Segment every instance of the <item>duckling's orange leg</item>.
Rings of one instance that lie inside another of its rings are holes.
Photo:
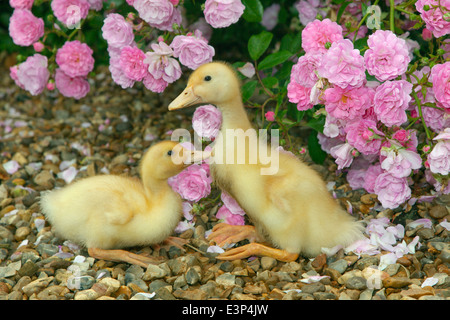
[[[242,226],[235,225],[231,225],[224,223],[219,223],[213,227],[212,232],[208,237],[208,240],[214,241],[218,246],[222,247],[229,244],[238,242],[247,239],[252,242],[257,241],[264,241],[257,232],[255,227],[246,225]]]
[[[299,254],[297,253],[291,253],[285,250],[277,249],[266,246],[259,243],[251,243],[246,245],[232,249],[228,250],[215,258],[222,260],[234,260],[246,258],[254,255],[261,256],[266,256],[274,258],[280,261],[286,262],[290,262],[294,261],[298,258]]]
[[[155,257],[148,257],[139,255],[123,250],[107,250],[95,248],[89,248],[88,251],[89,255],[94,258],[104,260],[123,262],[125,262],[138,265],[142,267],[147,268],[149,264],[157,264],[161,263],[161,260]]]

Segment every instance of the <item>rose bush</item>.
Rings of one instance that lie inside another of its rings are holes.
[[[434,189],[434,196],[449,192],[449,144],[448,129],[450,122],[450,18],[450,0],[374,1],[370,9],[367,2],[303,0],[287,0],[276,3],[266,0],[208,0],[204,1],[152,0],[101,1],[73,0],[34,1],[30,0],[10,0],[8,31],[11,38],[1,46],[12,51],[20,51],[17,64],[10,69],[10,75],[18,86],[34,95],[56,88],[63,96],[81,100],[90,90],[88,79],[96,72],[95,65],[107,63],[113,80],[122,89],[139,86],[160,94],[185,73],[217,58],[231,61],[243,83],[242,97],[259,127],[280,129],[281,146],[295,153],[290,142],[293,126],[309,127],[308,145],[310,158],[322,164],[328,153],[335,159],[338,173],[346,174],[351,188],[362,188],[377,195],[381,205],[387,208],[397,208],[413,197],[420,197],[421,188],[415,188],[416,177],[423,176]],[[196,165],[180,175],[175,186],[186,201],[196,202],[210,194],[210,180],[207,165]],[[195,111],[193,127],[204,139],[211,139],[217,133],[218,115],[204,107]],[[230,207],[225,204],[218,216],[233,218]]]

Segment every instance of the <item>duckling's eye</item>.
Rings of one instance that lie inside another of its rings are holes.
[[[166,155],[171,156],[173,152],[171,151],[173,150],[171,150],[166,153],[168,154]]]
[[[209,76],[205,76],[204,80],[206,81],[210,81],[212,79],[211,76],[207,75]]]

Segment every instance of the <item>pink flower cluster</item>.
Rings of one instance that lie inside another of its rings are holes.
[[[317,104],[324,105],[326,113],[325,129],[318,139],[324,150],[334,157],[339,170],[349,168],[347,177],[351,186],[355,188],[365,188],[368,192],[377,194],[382,205],[387,208],[396,208],[411,197],[410,175],[423,166],[423,161],[417,150],[417,139],[415,130],[406,130],[400,127],[408,121],[407,112],[413,115],[416,104],[412,98],[413,84],[405,80],[398,80],[397,77],[404,75],[411,59],[406,41],[398,37],[390,31],[377,30],[368,37],[368,50],[362,55],[355,49],[351,40],[343,39],[342,28],[336,23],[326,19],[309,22],[302,33],[302,45],[305,53],[292,68],[288,92],[289,102],[296,103],[299,110],[306,110]],[[445,109],[450,105],[450,62],[435,65],[432,70],[427,69],[434,87],[423,90],[416,84],[415,91],[423,102],[436,102]],[[449,141],[445,140],[446,135],[439,135],[438,142],[428,156],[428,163],[433,174],[447,175],[449,168]],[[447,125],[445,112],[421,105],[425,121],[434,121],[437,131],[442,130]],[[366,72],[378,79],[382,83],[366,81]],[[417,78],[421,78],[426,70],[417,71]],[[442,117],[436,116],[438,112],[444,113]],[[421,96],[426,91],[427,97]]]
[[[192,126],[197,135],[203,138],[212,139],[216,137],[219,132],[221,126],[222,120],[222,116],[221,112],[217,108],[212,105],[203,105],[196,109],[193,115],[192,122]]]
[[[216,214],[216,218],[228,224],[233,225],[245,225],[245,212],[239,205],[234,198],[224,191],[223,190],[221,194],[221,198],[223,205],[219,209]]]
[[[20,46],[29,46],[38,41],[44,34],[44,22],[42,18],[35,17],[28,7],[28,4],[24,4],[22,8],[15,9],[10,19],[9,28],[9,33],[14,43]]]
[[[211,185],[212,179],[209,174],[209,170],[202,165],[193,164],[174,177],[169,178],[168,182],[172,189],[178,193],[179,193],[182,198],[189,201],[197,202],[203,198],[209,195],[211,191]]]
[[[415,4],[416,9],[420,13],[421,17],[426,24],[426,28],[431,31],[436,38],[442,37],[450,33],[450,22],[447,15],[447,17],[444,15],[450,11],[450,0],[418,0]],[[427,9],[425,9],[427,5]]]
[[[208,23],[214,28],[222,28],[227,27],[237,22],[243,13],[245,8],[245,7],[240,0],[206,0],[205,4],[204,15],[207,23]]]
[[[50,74],[48,70],[48,61],[47,57],[37,53],[32,56],[28,57],[26,61],[22,63],[17,66],[11,67],[10,72],[11,77],[19,87],[25,89],[33,95],[37,95],[43,92],[47,84]]]

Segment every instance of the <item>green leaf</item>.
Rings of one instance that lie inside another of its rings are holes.
[[[257,85],[257,81],[255,80],[253,80],[246,83],[242,86],[242,96],[243,102],[245,102],[251,98],[255,90]]]
[[[347,6],[352,2],[349,1],[345,1],[347,2],[342,3],[339,9],[336,20],[338,24],[340,21],[341,17],[345,10]]]
[[[319,164],[323,164],[327,156],[326,152],[322,150],[317,137],[317,131],[312,130],[308,138],[308,147],[311,158],[315,163]]]
[[[274,77],[266,77],[262,79],[262,82],[266,88],[270,88],[268,89],[275,87],[278,83],[278,79]]]
[[[322,133],[324,128],[325,122],[325,117],[320,117],[318,118],[312,118],[307,122],[307,126],[308,126],[316,131],[320,132]]]
[[[261,56],[267,49],[268,48],[273,37],[272,33],[266,31],[262,31],[262,32],[256,35],[251,36],[248,43],[248,49],[250,57],[254,60],[258,60]]]
[[[265,58],[259,63],[258,68],[260,70],[271,68],[275,66],[284,62],[292,56],[292,53],[286,50],[284,50],[269,55]]]
[[[258,22],[262,21],[263,13],[264,9],[260,1],[258,0],[242,0],[242,2],[245,6],[245,9],[242,17],[247,21],[250,22]]]

